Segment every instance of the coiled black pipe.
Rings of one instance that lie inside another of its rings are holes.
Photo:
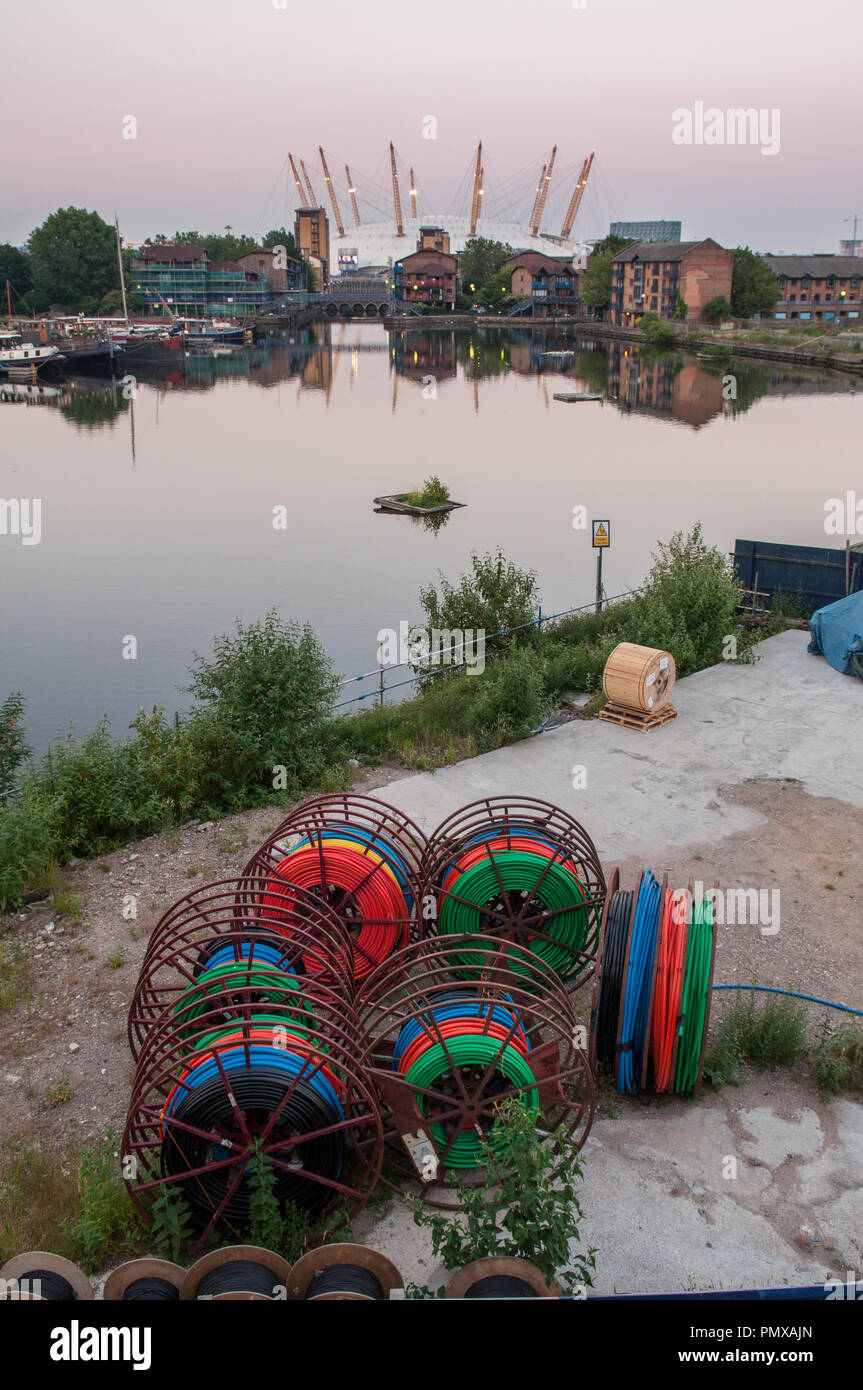
[[[464,1299],[527,1298],[535,1298],[540,1297],[536,1289],[524,1280],[510,1275],[492,1275],[478,1281],[464,1293]]]
[[[232,1092],[252,1131],[264,1125],[281,1103],[290,1084],[283,1071],[260,1065],[230,1074]],[[308,1082],[298,1080],[267,1142],[276,1144],[281,1139],[298,1137],[338,1124],[341,1117]],[[234,1127],[233,1111],[221,1077],[216,1075],[183,1097],[173,1113],[178,1120],[211,1133],[221,1126],[226,1133]],[[173,1132],[167,1119],[161,1149],[162,1176],[176,1176],[229,1156],[227,1147],[222,1154],[210,1141],[179,1129]],[[338,1130],[298,1145],[289,1157],[305,1170],[337,1182],[342,1170],[346,1145],[344,1130]],[[274,1193],[280,1204],[291,1201],[313,1216],[322,1211],[334,1198],[336,1190],[276,1164]],[[207,1221],[221,1203],[237,1172],[228,1165],[202,1173],[182,1184],[188,1203]],[[251,1188],[245,1175],[225,1206],[221,1215],[240,1224],[249,1224]]]
[[[272,1300],[274,1288],[278,1285],[278,1280],[272,1269],[257,1262],[246,1260],[236,1260],[215,1267],[206,1273],[197,1286],[196,1297],[213,1297],[219,1294],[230,1293],[255,1293]]]
[[[121,1301],[179,1301],[179,1290],[177,1286],[164,1278],[149,1276],[145,1276],[131,1282],[124,1290]]]
[[[44,1301],[73,1301],[77,1296],[73,1287],[63,1276],[54,1271],[42,1269],[33,1269],[17,1277],[18,1292],[27,1292],[34,1296],[38,1293]]]
[[[599,1004],[597,1022],[597,1059],[613,1070],[617,1061],[618,1023],[626,958],[626,947],[633,900],[633,891],[617,891],[612,898],[607,918],[599,980]]]
[[[305,1300],[313,1300],[327,1294],[350,1294],[374,1301],[385,1301],[384,1290],[377,1276],[370,1270],[362,1266],[351,1264],[331,1265],[317,1274],[310,1282],[305,1295]]]

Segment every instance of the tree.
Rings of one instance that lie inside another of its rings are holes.
[[[676,297],[674,314],[674,318],[680,320],[685,320],[688,312],[688,306],[682,295],[678,292]]]
[[[595,244],[581,280],[580,298],[588,307],[602,309],[607,308],[610,301],[612,262],[614,255],[631,243],[632,239],[610,234]]]
[[[779,297],[779,281],[762,256],[747,247],[738,247],[734,253],[734,259],[731,301],[731,311],[734,317],[747,318],[757,315],[772,315]]]
[[[716,296],[705,305],[702,311],[702,317],[709,323],[718,323],[728,319],[731,315],[731,306],[725,296]]]
[[[94,311],[106,293],[117,285],[118,272],[114,229],[96,213],[69,206],[49,215],[41,226],[31,233],[28,242],[32,268],[34,301],[39,308],[47,308],[53,303],[68,304],[79,310]]]
[[[26,295],[32,285],[32,278],[30,262],[27,256],[10,244],[4,242],[0,247],[0,291],[3,295],[3,312],[5,312],[5,281],[9,281],[14,312],[14,300]]]
[[[652,347],[665,348],[674,346],[676,339],[675,331],[669,323],[661,319],[655,314],[650,312],[645,314],[638,320],[638,324],[644,332],[648,342]]]
[[[509,245],[492,239],[481,237],[473,237],[467,241],[464,249],[459,256],[459,276],[466,294],[476,296],[493,276],[501,269],[505,262],[513,253],[513,248]]]
[[[493,313],[504,313],[512,301],[512,267],[501,266],[486,282],[477,295],[477,302]]]

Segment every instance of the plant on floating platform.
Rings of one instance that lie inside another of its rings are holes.
[[[431,1231],[434,1254],[442,1259],[446,1270],[454,1270],[479,1259],[496,1256],[519,1257],[534,1263],[548,1282],[556,1282],[565,1293],[580,1292],[592,1285],[596,1251],[571,1248],[580,1241],[580,1224],[584,1217],[577,1190],[583,1173],[580,1153],[568,1137],[559,1136],[556,1152],[550,1138],[536,1128],[536,1118],[515,1096],[501,1102],[495,1126],[498,1155],[484,1138],[478,1142],[487,1180],[480,1186],[463,1185],[460,1190],[460,1209],[457,1217],[431,1211],[417,1201],[414,1212],[414,1223]]]
[[[450,500],[450,493],[448,488],[435,474],[426,479],[422,489],[398,495],[398,500],[417,507],[430,508],[439,506]]]

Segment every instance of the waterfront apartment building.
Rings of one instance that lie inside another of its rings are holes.
[[[858,321],[861,317],[861,286],[863,282],[863,257],[824,254],[807,256],[765,256],[765,261],[779,280],[779,298],[774,313],[775,319],[809,321]]]
[[[447,309],[454,307],[457,290],[458,259],[456,255],[429,249],[419,249],[397,261],[394,267],[394,291],[397,301],[432,305]]]
[[[578,302],[578,273],[574,270],[571,257],[553,257],[535,250],[526,250],[508,258],[504,267],[512,269],[512,293],[515,298],[522,299],[530,298],[533,303],[533,316],[538,317],[547,317],[557,313],[573,311]]]
[[[268,289],[273,296],[280,296],[289,291],[301,290],[303,286],[302,266],[299,261],[280,252],[277,260],[274,249],[259,247],[237,258],[237,264],[245,270],[252,272],[265,280]]]
[[[294,235],[296,244],[302,256],[315,266],[317,289],[324,290],[328,288],[330,272],[330,249],[328,220],[324,207],[301,207],[296,209]]]
[[[136,252],[131,268],[132,292],[144,301],[148,313],[161,317],[167,312],[182,317],[198,317],[210,315],[255,315],[266,307],[271,297],[266,277],[236,262],[212,260],[202,246],[167,243],[163,245],[144,245]]]
[[[679,242],[640,242],[620,250],[612,259],[611,290],[609,320],[618,326],[630,326],[647,311],[668,319],[674,317],[680,296],[686,305],[685,321],[699,321],[706,304],[716,297],[725,297],[730,303],[733,271],[733,251],[720,247],[711,237],[701,241]]]

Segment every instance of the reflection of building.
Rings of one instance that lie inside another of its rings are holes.
[[[650,312],[667,319],[674,317],[679,296],[686,302],[686,321],[700,320],[705,305],[718,296],[731,301],[733,254],[709,238],[699,242],[639,242],[625,248],[613,256],[609,316],[612,323],[630,327],[643,313]]]
[[[212,260],[202,246],[169,244],[143,246],[136,254],[131,267],[132,291],[144,300],[147,310],[162,315],[166,307],[179,316],[196,316],[215,313],[228,314],[255,314],[268,305],[270,292],[266,277],[237,262]]]
[[[863,257],[827,255],[805,256],[764,256],[766,263],[779,279],[780,295],[774,313],[776,319],[823,320],[859,319],[861,311],[861,280],[863,276]]]
[[[450,309],[454,307],[457,290],[458,258],[448,252],[449,235],[440,228],[421,228],[416,251],[396,261],[394,269],[394,292],[397,300],[437,306]]]
[[[610,235],[625,237],[636,241],[669,242],[680,242],[683,223],[679,221],[623,221],[610,223]]]
[[[534,316],[546,316],[556,312],[571,312],[578,303],[578,276],[572,265],[571,257],[552,257],[535,250],[527,250],[510,257],[505,263],[505,268],[512,269],[512,293],[515,298],[532,298]]]
[[[325,289],[329,284],[330,264],[329,229],[327,216],[323,207],[309,208],[300,206],[295,213],[295,240],[301,254],[314,265],[316,261],[321,264],[316,269],[316,279],[320,281],[317,289]]]
[[[425,376],[432,375],[438,383],[456,376],[457,366],[455,335],[452,331],[439,332],[407,331],[396,333],[392,346],[393,365],[397,373],[409,379],[422,381]]]
[[[657,359],[625,344],[610,342],[608,346],[607,396],[622,408],[650,413],[670,414],[679,420],[697,429],[722,412],[723,396],[723,374],[713,375],[702,369],[696,360],[688,356],[681,362],[679,358],[667,356]]]

